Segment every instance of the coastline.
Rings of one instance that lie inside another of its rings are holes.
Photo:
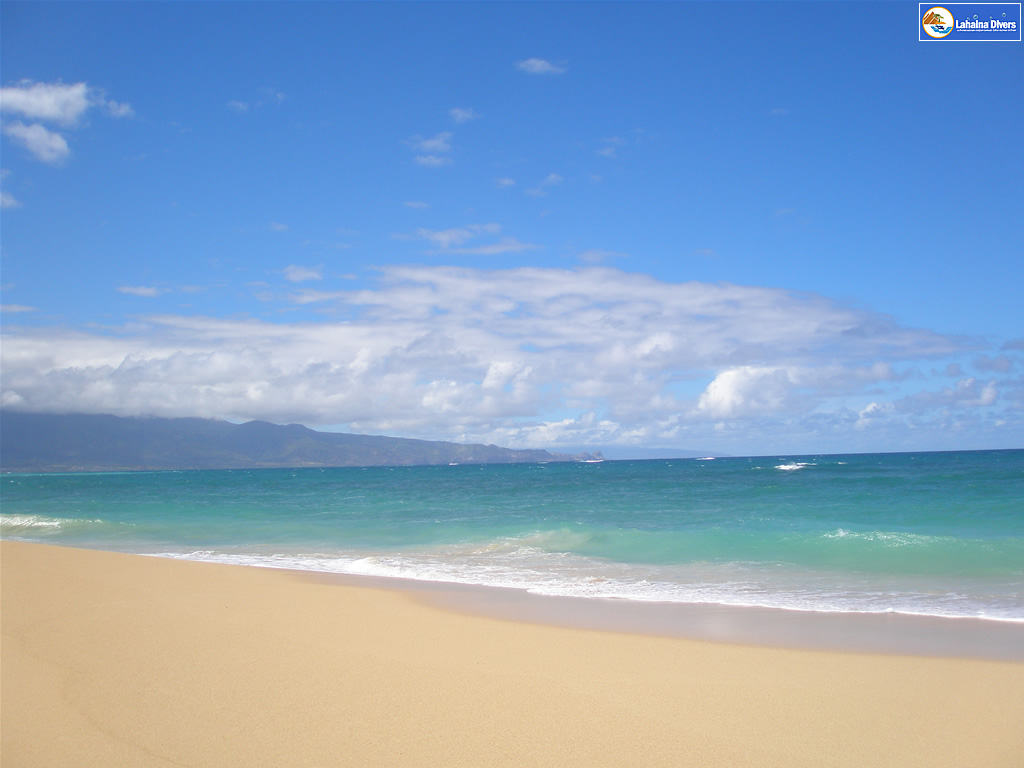
[[[388,578],[358,583],[353,579],[2,541],[0,545],[3,721],[2,762],[6,765],[466,765],[555,765],[1016,766],[1024,756],[1024,663],[743,645],[677,636],[675,630],[589,626],[558,600],[507,593],[496,600],[479,590],[415,588]],[[538,603],[559,618],[549,622],[536,614]],[[621,606],[604,603],[602,613],[621,611]]]
[[[803,650],[974,659],[1024,663],[1024,622],[892,613],[853,613],[792,610],[778,608],[540,595],[521,589],[339,574],[311,574],[315,579],[409,591],[429,605],[465,614],[569,628],[628,633],[720,643]]]

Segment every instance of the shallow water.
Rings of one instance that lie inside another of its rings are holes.
[[[537,594],[862,613],[900,613],[1024,622],[1024,451],[744,458],[382,468],[286,469],[79,474],[10,474],[2,476],[2,533],[5,538],[223,562],[521,588]]]

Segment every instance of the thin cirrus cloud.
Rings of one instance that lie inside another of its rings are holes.
[[[812,294],[721,283],[675,283],[607,267],[484,269],[421,266],[384,268],[368,288],[345,291],[303,291],[288,298],[294,304],[329,304],[345,321],[268,322],[245,318],[158,315],[124,328],[79,330],[5,325],[1,353],[4,398],[16,408],[122,414],[197,415],[313,424],[348,424],[355,431],[389,432],[537,447],[675,439],[684,434],[700,440],[730,434],[772,434],[780,423],[861,435],[911,420],[918,429],[939,429],[947,417],[968,421],[981,410],[999,407],[997,381],[964,378],[954,386],[915,395],[899,391],[916,361],[964,352],[963,340],[900,325],[891,318]],[[445,249],[472,249],[477,241],[500,234],[495,224],[420,231],[419,236]]]
[[[159,296],[162,292],[159,288],[152,286],[141,286],[123,285],[116,288],[118,292],[138,297],[151,298]]]
[[[286,94],[270,87],[263,87],[258,90],[259,96],[253,101],[244,101],[240,99],[233,99],[226,102],[226,107],[231,110],[239,114],[246,114],[252,109],[258,110],[269,105],[279,106],[285,102],[287,98]]]
[[[427,138],[419,136],[414,137],[406,142],[416,152],[421,153],[415,156],[414,160],[418,165],[426,167],[443,167],[453,162],[449,154],[452,150],[452,144],[453,132],[446,131]]]
[[[71,154],[66,137],[59,131],[78,128],[89,109],[99,108],[111,117],[120,118],[133,117],[134,111],[130,105],[107,99],[104,91],[82,82],[71,84],[61,82],[39,83],[23,79],[13,86],[0,88],[0,111],[19,116],[15,121],[3,125],[3,134],[29,151],[37,160],[49,164],[59,164]],[[47,127],[44,122],[56,127]]]
[[[414,158],[414,162],[418,165],[425,167],[437,168],[446,166],[452,164],[453,161],[451,157],[434,155],[419,155]]]
[[[284,270],[284,275],[287,280],[291,282],[302,282],[314,280],[318,281],[322,279],[322,273],[323,269],[322,265],[314,267],[310,267],[298,265],[289,265]]]
[[[472,108],[453,108],[449,110],[449,114],[454,121],[458,124],[460,124],[478,119],[482,116]]]
[[[563,177],[556,173],[550,173],[535,187],[526,190],[526,194],[537,197],[545,197],[550,193],[550,189],[559,185],[564,181]]]
[[[415,236],[430,242],[436,249],[432,253],[475,255],[497,255],[522,252],[537,249],[537,245],[522,242],[511,236],[502,236],[497,241],[481,243],[476,242],[478,238],[499,235],[501,231],[500,225],[494,223],[477,224],[443,230],[416,229]]]
[[[530,58],[515,62],[516,68],[528,74],[535,75],[549,75],[562,74],[567,71],[567,67],[554,64],[546,60],[538,58]]]

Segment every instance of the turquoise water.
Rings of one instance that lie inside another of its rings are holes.
[[[524,588],[546,594],[854,612],[895,612],[1024,621],[1024,451],[937,453],[384,468],[284,469],[76,474],[10,474],[2,476],[2,533],[5,538],[212,561]]]

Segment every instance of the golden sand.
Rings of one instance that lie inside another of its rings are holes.
[[[773,649],[530,624],[447,612],[401,590],[325,583],[290,572],[2,542],[0,757],[4,768],[81,766],[417,766],[723,766],[897,766],[1018,768],[1024,763],[1024,663]]]

